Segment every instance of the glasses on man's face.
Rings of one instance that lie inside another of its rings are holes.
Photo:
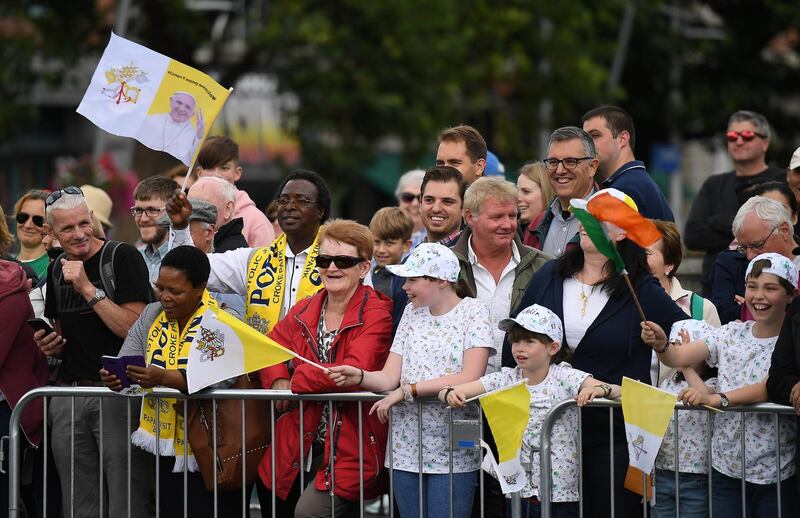
[[[575,157],[568,157],[560,160],[555,158],[549,158],[543,159],[543,163],[548,171],[556,171],[561,163],[566,170],[574,170],[578,165],[581,161],[593,159],[595,157],[587,157],[589,156],[577,158]]]
[[[27,213],[23,212],[16,213],[16,220],[19,225],[23,225],[30,219],[32,219],[34,225],[38,227],[42,227],[44,223],[44,217],[39,215],[31,215]]]
[[[737,247],[737,251],[743,254],[746,254],[748,250],[753,250],[755,251],[762,250],[771,236],[779,226],[775,226],[770,232],[761,242],[748,245],[739,244]]]
[[[53,192],[46,198],[45,202],[45,206],[50,206],[63,196],[64,193],[68,194],[79,195],[83,196],[83,193],[80,188],[73,186],[69,186],[62,189],[57,190]]]
[[[748,130],[742,131],[727,131],[726,136],[727,141],[732,143],[737,141],[740,136],[744,142],[748,142],[752,141],[756,136],[762,139],[766,139],[766,135],[754,131]]]
[[[338,269],[346,269],[351,268],[364,261],[364,259],[357,257],[342,255],[332,256],[320,254],[316,257],[316,264],[318,268],[326,269],[330,267],[331,263],[335,264]]]
[[[405,203],[411,203],[414,201],[419,199],[419,195],[409,192],[403,192],[400,196],[400,200]]]
[[[276,200],[277,205],[281,207],[286,207],[292,204],[302,208],[313,206],[318,202],[305,197],[295,197],[291,196],[281,195]]]
[[[131,214],[136,218],[141,218],[144,213],[150,218],[154,218],[159,216],[161,212],[165,210],[165,208],[143,207],[137,207],[135,206],[130,209]]]

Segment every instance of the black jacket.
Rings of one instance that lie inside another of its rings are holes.
[[[769,400],[777,404],[790,405],[790,394],[792,389],[800,380],[800,344],[797,343],[800,338],[800,298],[796,298],[788,309],[778,338],[773,350],[767,382],[767,388]]]
[[[243,218],[236,218],[218,228],[213,241],[214,251],[219,253],[242,248],[249,247],[242,234],[243,226]]]

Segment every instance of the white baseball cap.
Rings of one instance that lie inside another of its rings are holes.
[[[420,243],[408,257],[404,264],[390,265],[386,267],[391,273],[401,277],[421,277],[425,276],[452,282],[457,281],[460,270],[460,266],[457,256],[447,247],[438,243]]]
[[[798,286],[798,272],[797,268],[793,262],[784,256],[776,253],[762,253],[751,260],[746,270],[745,279],[749,277],[755,262],[762,260],[769,260],[770,266],[762,269],[762,273],[769,273],[785,280],[796,289]]]
[[[669,342],[676,342],[681,341],[680,332],[685,330],[689,335],[691,341],[704,340],[713,330],[713,328],[703,320],[686,319],[674,323],[672,326],[669,337]]]
[[[789,167],[789,169],[795,169],[799,167],[800,167],[800,147],[798,147],[794,152],[790,160]]]
[[[528,331],[542,334],[548,336],[551,340],[563,343],[563,330],[561,322],[557,315],[547,308],[534,304],[524,309],[515,318],[507,318],[500,321],[499,328],[504,331],[509,331],[516,323]]]

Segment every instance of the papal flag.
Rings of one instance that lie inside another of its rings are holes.
[[[660,447],[675,406],[676,396],[651,386],[623,376],[622,389],[622,404],[629,455],[629,464],[647,474],[651,473]]]
[[[167,152],[188,166],[192,164],[199,147],[231,91],[221,86],[209,76],[197,70],[138,44],[120,37],[112,32],[110,41],[103,54],[77,111],[103,130],[116,135],[134,138],[151,149]]]
[[[479,396],[479,400],[495,440],[498,452],[498,458],[496,462],[490,448],[484,443],[487,453],[484,463],[484,469],[489,468],[497,473],[501,488],[504,494],[520,491],[524,487],[526,480],[526,474],[520,459],[523,434],[528,424],[530,413],[530,396],[525,379],[512,385]]]
[[[224,311],[210,308],[204,313],[191,345],[186,373],[189,393],[193,393],[210,385],[242,374],[251,372],[296,358],[301,358],[297,354],[281,345]]]

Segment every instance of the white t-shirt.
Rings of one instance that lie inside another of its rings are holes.
[[[571,352],[575,350],[584,336],[586,331],[604,308],[609,299],[608,293],[602,289],[602,285],[595,286],[583,284],[572,276],[563,280],[563,307],[565,339]],[[584,301],[581,294],[585,295],[588,299],[585,306],[585,315],[581,315],[584,307]]]
[[[470,348],[485,347],[490,349],[490,355],[496,352],[493,345],[491,324],[488,307],[484,303],[472,298],[465,298],[446,314],[437,316],[431,314],[428,307],[416,308],[410,304],[406,307],[399,324],[391,350],[402,357],[401,380],[407,383],[414,383],[462,372],[464,352]],[[422,457],[423,473],[441,474],[449,473],[449,420],[447,407],[436,399],[422,402],[422,438],[419,437],[418,418],[418,401],[400,402],[392,408],[392,467],[388,453],[386,457],[386,467],[419,473],[419,442],[423,443]],[[480,466],[480,449],[455,449],[453,453],[453,473],[476,471]],[[453,410],[453,419],[478,419],[477,403],[471,403],[466,408]]]
[[[732,322],[710,333],[705,339],[709,352],[708,365],[718,367],[718,390],[723,393],[762,381],[767,377],[777,336],[768,338],[756,338],[752,332],[755,321],[742,322]],[[762,414],[747,414],[744,419],[745,425],[746,481],[758,484],[771,484],[777,482],[775,440],[776,434],[772,415]],[[742,412],[725,412],[720,415],[715,415],[712,442],[712,452],[713,468],[730,477],[741,478],[742,468],[740,461],[741,455]],[[781,481],[791,477],[795,472],[795,451],[796,421],[794,416],[782,415],[777,417],[780,427]]]
[[[708,419],[707,412],[695,410],[678,410],[678,471],[682,473],[707,474],[708,470],[707,440],[708,434]],[[675,442],[674,413],[668,426],[662,444],[656,459],[656,468],[661,469],[675,471]],[[662,381],[659,386],[661,390],[673,394],[677,394],[683,389],[689,386],[685,380],[675,381],[676,373]],[[717,378],[712,378],[704,382],[713,392],[717,392]]]
[[[547,377],[538,385],[527,385],[530,395],[530,416],[523,438],[521,457],[523,463],[531,462],[531,473],[521,493],[522,497],[540,496],[540,461],[538,451],[532,454],[531,448],[540,448],[542,424],[550,409],[561,401],[575,398],[579,391],[581,385],[591,374],[572,368],[569,364],[563,362],[557,365],[551,365]],[[574,407],[563,413],[554,425],[552,435],[552,502],[568,502],[577,501],[579,490],[578,479],[579,475],[577,445],[577,412]],[[524,377],[520,367],[510,368],[504,367],[502,370],[482,377],[481,382],[487,391],[495,390],[516,383]]]

